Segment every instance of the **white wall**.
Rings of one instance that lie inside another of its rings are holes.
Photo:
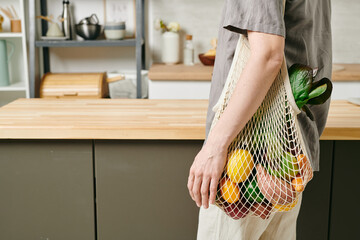
[[[340,63],[360,63],[360,0],[332,0],[332,27],[333,49],[333,62]],[[360,97],[360,82],[335,82],[332,97],[332,99],[346,99],[350,97]]]
[[[178,21],[182,27],[182,34],[188,33],[194,35],[194,42],[196,49],[196,54],[207,51],[210,46],[210,39],[217,36],[221,11],[224,0],[147,0],[147,8],[148,13],[147,20],[147,61],[149,66],[153,60],[160,61],[160,54],[161,48],[160,33],[154,30],[153,25],[154,18],[161,18],[166,21]],[[109,71],[125,69],[135,69],[135,50],[131,48],[58,48],[60,49],[53,48],[51,51],[51,70],[55,72],[70,71]],[[345,63],[360,63],[360,0],[332,0],[333,49],[334,62]],[[102,24],[103,22],[103,1],[99,0],[72,0],[71,2],[74,6],[74,14],[76,22],[83,18],[95,12],[98,16]],[[344,86],[335,84],[334,93],[334,98],[349,98],[347,89],[352,91],[360,97],[360,83],[349,83]],[[62,9],[61,0],[48,0],[48,4],[49,14],[56,16],[60,15]]]
[[[333,58],[334,62],[345,63],[360,63],[360,0],[332,0],[332,14],[333,48]]]
[[[220,19],[224,0],[153,0],[149,2],[149,43],[151,47],[151,57],[154,62],[161,62],[161,32],[154,30],[153,24],[155,19],[158,18],[162,19],[167,23],[171,21],[180,22],[182,39],[184,39],[186,34],[190,34],[193,35],[193,40],[195,48],[195,58],[196,62],[200,62],[197,57],[199,53],[203,53],[211,48],[210,42],[212,38],[217,38]]]

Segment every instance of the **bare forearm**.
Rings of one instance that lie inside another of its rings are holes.
[[[243,71],[229,102],[227,107],[218,122],[209,135],[207,142],[220,149],[226,149],[232,141],[250,119],[256,111],[265,97],[275,78],[279,71],[281,64],[281,58],[279,57],[274,58],[262,55],[255,52],[252,53],[248,62]]]

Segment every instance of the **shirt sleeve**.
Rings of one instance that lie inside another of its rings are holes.
[[[285,37],[285,33],[284,12],[284,0],[226,0],[227,3],[226,8],[226,12],[223,27],[228,30],[242,34],[247,35],[247,30],[266,33],[278,35]]]

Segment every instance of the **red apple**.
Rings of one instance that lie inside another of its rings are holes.
[[[268,219],[272,211],[272,207],[273,208],[271,203],[265,204],[267,203],[254,203],[251,207],[251,211],[253,212],[255,216],[258,216],[262,218],[263,219]]]
[[[239,201],[236,203],[231,203],[233,204],[226,203],[223,207],[226,214],[233,219],[236,220],[246,217],[250,209],[250,205],[248,203],[244,204],[243,202]]]

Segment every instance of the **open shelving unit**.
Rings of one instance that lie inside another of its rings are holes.
[[[26,34],[25,23],[24,0],[2,0],[1,5],[6,6],[14,5],[15,8],[21,20],[21,26],[22,32],[18,33],[10,32],[10,24],[8,18],[4,23],[4,31],[0,33],[0,40],[4,40],[8,42],[12,42],[15,46],[14,54],[13,55],[9,62],[9,67],[10,86],[0,86],[0,106],[4,105],[20,97],[30,97],[29,86],[28,61],[27,57]]]
[[[136,45],[136,40],[134,39],[126,39],[122,40],[89,40],[79,41],[75,40],[59,41],[39,40],[35,42],[35,46],[38,47],[101,47],[122,46],[131,46],[135,47]]]
[[[40,75],[50,72],[50,65],[49,48],[89,47],[135,47],[136,61],[137,85],[137,98],[142,98],[142,77],[141,70],[143,70],[145,66],[145,62],[144,17],[144,10],[145,0],[136,0],[136,37],[132,39],[116,40],[66,40],[62,41],[46,40],[39,40],[36,35],[36,2],[40,3],[40,9],[41,15],[47,15],[47,0],[42,0],[38,1],[34,0],[29,0],[29,30],[30,34],[29,47],[29,57],[30,79],[30,98],[38,97],[38,93],[41,77],[36,77],[36,66],[35,62],[36,58],[36,48],[42,48],[43,64],[43,71]],[[42,20],[41,27],[41,32],[44,37],[48,28],[48,27],[46,22]]]

